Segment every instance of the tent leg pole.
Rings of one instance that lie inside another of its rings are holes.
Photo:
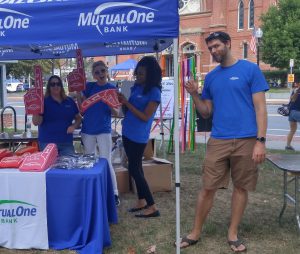
[[[175,176],[176,198],[176,254],[180,254],[180,174],[179,151],[179,121],[178,88],[178,38],[177,38],[173,40],[173,47],[174,51],[173,52],[174,74],[174,129],[174,138],[175,158]]]
[[[165,145],[164,134],[163,117],[162,113],[163,114],[162,104],[161,102],[159,106],[160,114],[160,134],[161,136],[160,149],[163,153],[163,157],[165,160],[166,156]],[[156,59],[158,63],[159,61],[158,50],[156,50]]]

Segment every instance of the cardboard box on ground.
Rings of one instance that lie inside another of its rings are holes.
[[[150,160],[151,158],[156,156],[156,142],[154,138],[150,138],[145,148],[143,156],[144,156],[144,160]]]
[[[114,143],[112,151],[112,163],[115,164],[120,164],[125,167],[127,167],[127,159],[125,151],[123,146],[122,139],[120,136]],[[150,160],[151,158],[156,156],[156,145],[155,140],[154,138],[150,138],[145,148],[143,156],[144,158],[142,159],[146,160]]]
[[[143,168],[145,177],[149,185],[150,189],[152,193],[159,192],[172,191],[172,173],[173,165],[170,161],[160,158],[156,158],[154,157],[150,160],[143,161]],[[136,188],[133,179],[129,179],[128,169],[118,164],[114,166],[116,174],[118,189],[120,193],[126,193],[130,192],[130,181],[132,181],[133,192],[136,193]]]
[[[126,193],[130,192],[130,183],[128,169],[123,166],[120,164],[113,164],[116,175],[116,177],[118,188],[119,193]]]
[[[172,173],[173,165],[170,161],[163,159],[154,157],[156,153],[155,148],[155,139],[150,139],[145,150],[143,164],[144,174],[149,185],[150,189],[153,193],[163,191],[172,191]],[[117,163],[119,164],[114,164],[114,168],[116,173],[118,188],[120,193],[126,193],[130,191],[130,183],[131,179],[129,179],[129,174],[125,164]],[[132,181],[133,192],[137,193],[134,182],[132,179]]]

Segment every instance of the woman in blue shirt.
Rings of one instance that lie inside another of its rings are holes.
[[[123,105],[125,109],[125,116],[122,125],[122,136],[124,148],[128,159],[128,168],[131,176],[134,178],[138,196],[137,204],[132,208],[127,211],[132,212],[136,212],[145,209],[144,213],[134,215],[141,218],[158,217],[160,214],[156,206],[147,182],[144,176],[142,164],[143,153],[149,138],[151,127],[156,110],[161,100],[161,86],[162,74],[161,69],[155,58],[150,56],[144,56],[138,63],[133,74],[136,76],[136,81],[134,85],[131,89],[131,94],[128,101],[123,94],[119,94],[119,100]]]
[[[33,124],[38,126],[38,137],[39,147],[41,151],[50,143],[55,143],[57,146],[59,155],[69,155],[74,153],[73,138],[73,131],[80,126],[81,122],[81,116],[79,113],[78,108],[74,100],[66,95],[64,90],[62,81],[59,76],[54,75],[49,78],[46,88],[44,100],[44,113],[40,115],[33,115],[32,120]]]
[[[84,150],[86,154],[95,154],[98,149],[99,153],[99,157],[107,159],[109,165],[112,183],[114,191],[116,205],[118,206],[120,203],[115,172],[111,160],[112,143],[111,126],[111,115],[119,112],[112,108],[102,101],[98,101],[89,107],[84,113],[81,134]],[[93,77],[97,82],[88,82],[85,89],[82,94],[77,94],[77,99],[80,104],[86,99],[100,92],[110,89],[116,89],[116,87],[108,82],[108,69],[106,65],[103,61],[98,61],[93,63],[92,70]]]

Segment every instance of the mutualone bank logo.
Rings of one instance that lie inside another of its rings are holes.
[[[17,200],[0,200],[0,224],[13,224],[18,223],[18,220],[22,218],[35,217],[37,214],[37,206],[34,205],[29,203]]]
[[[4,37],[6,36],[6,32],[7,30],[18,29],[28,29],[30,24],[30,18],[33,17],[24,13],[9,9],[5,8],[1,8],[1,4],[0,6],[0,37]]]
[[[153,22],[155,18],[155,13],[157,10],[149,7],[137,4],[132,3],[120,2],[110,2],[99,5],[93,12],[83,13],[79,13],[78,26],[81,27],[95,26],[101,35],[115,33],[124,33],[129,32],[130,28],[137,24],[149,24]],[[115,7],[119,8],[120,11],[111,13],[108,11]]]

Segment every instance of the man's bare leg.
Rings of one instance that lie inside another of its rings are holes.
[[[231,212],[231,220],[230,225],[228,231],[228,240],[231,241],[235,241],[239,238],[237,236],[238,234],[238,228],[246,207],[247,206],[248,196],[248,191],[244,189],[236,187],[234,187],[232,195]],[[242,243],[241,245],[237,247],[238,248],[232,247],[237,251],[241,251],[245,249],[246,248]]]
[[[203,224],[213,204],[214,198],[214,196],[216,192],[216,190],[211,190],[203,189],[199,192],[198,196],[195,215],[194,224],[193,228],[191,232],[187,237],[188,239],[197,240],[199,239],[202,229]],[[184,243],[181,243],[180,247],[184,247],[188,244],[183,242]]]

